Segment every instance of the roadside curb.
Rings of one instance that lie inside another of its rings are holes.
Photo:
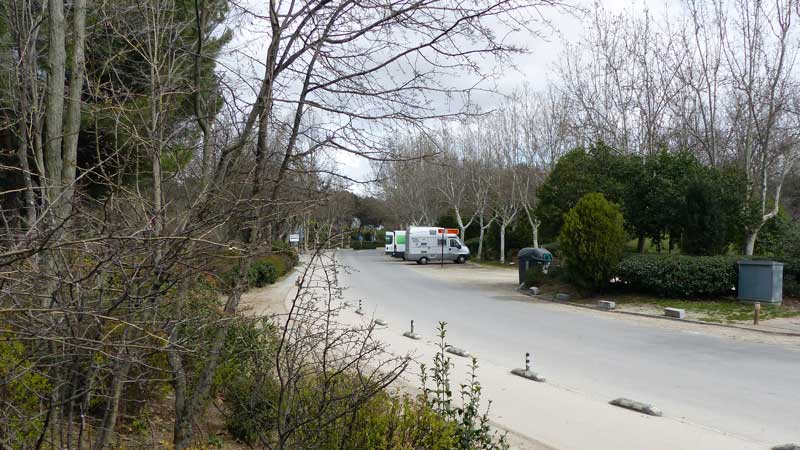
[[[627,311],[601,309],[595,306],[566,301],[560,301],[549,298],[540,294],[532,294],[526,289],[518,289],[519,292],[534,298],[552,303],[570,306],[602,312],[607,314],[609,313],[627,315],[655,319],[665,320],[683,323],[687,323],[725,328],[742,330],[771,335],[794,337],[800,337],[800,333],[786,332],[750,328],[736,325],[710,322],[688,319],[684,319]]]
[[[609,404],[623,408],[631,410],[652,416],[661,417],[663,414],[661,410],[649,404],[644,403],[625,398],[618,398],[609,402]]]

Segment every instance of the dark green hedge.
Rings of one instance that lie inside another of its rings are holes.
[[[268,260],[266,259],[255,260],[250,266],[247,274],[248,284],[249,287],[262,287],[275,282],[279,276],[279,269],[273,261]]]
[[[796,297],[800,298],[800,258],[776,258],[773,260],[785,263],[784,264],[783,273],[783,296]]]
[[[385,241],[365,241],[351,240],[351,248],[355,250],[360,250],[381,248],[385,248]]]
[[[736,257],[718,256],[654,255],[627,255],[618,265],[618,275],[625,288],[661,296],[670,296],[686,298],[733,295],[737,280]]]
[[[784,261],[785,264],[784,269],[784,295],[800,298],[800,258],[796,259]]]

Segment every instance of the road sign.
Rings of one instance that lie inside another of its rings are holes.
[[[299,243],[300,239],[300,235],[298,234],[290,234],[289,237],[289,242],[292,243]]]

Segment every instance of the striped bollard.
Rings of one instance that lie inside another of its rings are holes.
[[[410,325],[410,331],[403,333],[403,337],[404,336],[411,339],[417,340],[422,339],[420,335],[415,333],[414,330],[414,320],[411,320]]]
[[[359,299],[359,304],[358,308],[355,312],[360,315],[364,315],[364,312],[362,308],[362,301],[363,300]]]
[[[525,358],[525,369],[517,368],[512,370],[511,373],[517,376],[528,379],[534,381],[540,382],[544,382],[545,378],[541,376],[537,373],[531,370],[530,357],[530,353],[526,351]]]

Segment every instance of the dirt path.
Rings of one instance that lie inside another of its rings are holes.
[[[299,265],[276,283],[265,287],[251,290],[242,295],[242,314],[246,316],[257,316],[274,315],[281,316],[288,313],[286,300],[289,295],[296,291],[296,282],[299,272]]]

